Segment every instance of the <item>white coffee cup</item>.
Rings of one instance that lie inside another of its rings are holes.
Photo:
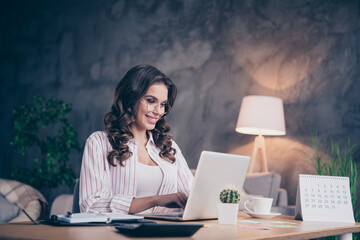
[[[254,209],[253,211],[251,210],[247,207],[247,203],[251,200],[247,200],[244,202],[244,206],[247,211],[251,213],[260,214],[269,214],[270,212],[273,200],[273,198],[256,197],[252,197],[251,202],[252,202],[253,208]]]

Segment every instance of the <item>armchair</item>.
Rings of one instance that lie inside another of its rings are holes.
[[[260,195],[266,197],[273,198],[273,205],[271,211],[280,213],[284,215],[295,215],[295,210],[294,206],[288,206],[288,197],[286,189],[280,188],[281,178],[280,174],[272,172],[268,172],[266,173],[248,173],[245,180],[244,185],[245,196],[247,193],[248,195],[243,197],[246,201],[246,198],[250,199],[252,195]]]
[[[248,173],[245,180],[244,185],[244,189],[247,194],[260,195],[264,197],[273,198],[273,206],[288,206],[287,190],[280,188],[281,177],[279,174],[271,172],[266,173]]]

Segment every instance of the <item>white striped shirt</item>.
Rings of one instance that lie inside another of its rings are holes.
[[[80,211],[85,212],[93,210],[101,212],[119,212],[128,213],[133,198],[136,197],[137,186],[136,169],[138,162],[137,143],[132,139],[128,142],[129,150],[134,154],[124,162],[125,166],[121,166],[118,162],[115,167],[111,166],[107,160],[108,153],[113,149],[107,138],[106,132],[102,131],[97,131],[90,135],[86,142],[83,155],[80,175],[79,198]],[[163,180],[159,191],[159,195],[171,194],[172,193],[183,192],[187,195],[189,194],[194,178],[177,144],[173,140],[172,145],[176,150],[176,162],[173,164],[163,159],[159,155],[160,149],[156,146],[150,132],[150,137],[146,147],[149,155],[158,165],[163,173]],[[178,211],[178,209],[171,209],[163,207],[155,207],[152,213],[160,213],[165,212]]]

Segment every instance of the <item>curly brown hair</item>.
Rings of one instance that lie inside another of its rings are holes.
[[[136,112],[137,114],[140,99],[143,97],[151,85],[158,82],[165,84],[168,90],[168,100],[169,108],[168,113],[175,101],[177,92],[177,88],[169,78],[155,67],[148,65],[137,65],[129,70],[117,85],[113,104],[110,112],[105,115],[104,120],[105,130],[107,134],[107,137],[113,149],[107,156],[107,160],[112,166],[116,166],[116,162],[119,162],[121,166],[124,166],[124,161],[132,156],[133,153],[130,151],[127,144],[130,139],[134,137],[130,130],[130,126],[135,120]],[[171,130],[163,115],[163,117],[156,123],[154,130],[151,130],[155,144],[160,150],[159,156],[164,159],[174,164],[176,151],[172,146],[172,141],[173,137],[167,133]]]

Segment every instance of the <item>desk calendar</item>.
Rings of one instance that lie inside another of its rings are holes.
[[[299,174],[299,182],[297,192],[295,215],[295,219],[299,220],[308,221],[340,222],[346,222],[355,223],[354,218],[351,200],[349,181],[348,177],[327,176]]]

